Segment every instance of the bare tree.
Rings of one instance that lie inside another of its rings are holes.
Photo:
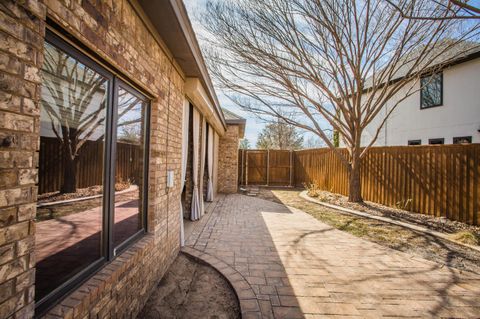
[[[432,13],[432,11],[428,12],[416,12],[417,15],[411,15],[409,7],[416,5],[416,1],[408,1],[402,0],[398,1],[392,0],[385,0],[401,13],[402,17],[409,19],[432,20],[466,19],[464,20],[473,19],[480,19],[480,7],[470,3],[474,1],[463,0],[465,1],[457,0],[430,0],[432,6],[436,6],[437,10],[434,11],[435,15],[427,15]]]
[[[267,124],[264,128],[259,134],[256,145],[257,148],[262,149],[292,150],[300,149],[303,145],[303,137],[296,127],[292,125],[287,123],[280,119],[273,123]]]
[[[320,148],[325,146],[325,143],[317,136],[309,136],[305,141],[303,147],[306,149],[311,149]]]
[[[250,149],[251,147],[250,141],[246,138],[244,138],[240,140],[239,145],[239,149]]]
[[[208,33],[203,42],[209,66],[216,82],[232,100],[245,109],[263,118],[280,118],[287,123],[317,135],[331,148],[348,170],[350,179],[349,201],[362,201],[360,177],[361,162],[369,148],[373,145],[386,120],[400,102],[419,90],[419,75],[425,72],[432,72],[454,58],[458,44],[472,39],[479,25],[463,24],[457,20],[416,20],[404,18],[396,9],[383,0],[364,0],[360,1],[340,0],[254,0],[220,1],[210,0],[207,5],[207,14],[202,24]],[[407,8],[410,16],[426,11],[436,16],[438,9],[427,0],[417,0],[414,5]],[[349,151],[347,157],[337,150],[324,129],[332,129],[340,135]],[[362,147],[362,132],[375,118],[380,119],[375,136]],[[395,100],[386,112],[382,112],[387,101]]]

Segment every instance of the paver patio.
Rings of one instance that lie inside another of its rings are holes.
[[[480,275],[459,271],[361,239],[320,222],[304,212],[262,199],[235,194],[219,197],[215,207],[199,222],[185,243],[188,247],[213,256],[236,269],[250,286],[254,293],[249,300],[241,300],[243,317],[272,318],[326,318],[330,317],[367,318],[398,317],[437,318],[480,318]]]

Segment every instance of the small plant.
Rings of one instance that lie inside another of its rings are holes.
[[[321,194],[321,190],[317,184],[316,183],[312,183],[306,184],[308,183],[304,183],[304,186],[307,191],[307,195],[311,197],[317,197]]]
[[[116,183],[115,184],[115,191],[121,191],[127,189],[131,186],[131,182],[130,179],[128,179],[125,181],[122,179],[121,179]]]
[[[408,211],[412,210],[411,209],[412,203],[412,199],[405,199],[407,200],[402,200],[397,202],[395,205],[396,208]]]
[[[327,202],[328,200],[328,196],[325,194],[322,194],[318,195],[318,200],[322,202]]]
[[[480,245],[480,236],[472,232],[468,231],[461,231],[451,235],[451,238],[456,241],[466,244],[471,245]]]

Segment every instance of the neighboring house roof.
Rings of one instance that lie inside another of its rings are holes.
[[[428,72],[437,67],[442,69],[454,65],[467,62],[480,57],[480,43],[469,41],[461,41],[450,48],[441,54],[429,65],[421,68]],[[389,84],[392,84],[404,78],[416,59],[415,55],[419,56],[421,48],[417,49],[419,50],[414,51],[408,56],[401,58],[407,61],[411,59],[411,62],[407,62],[396,71]],[[372,77],[366,78],[364,92],[370,88],[372,84]],[[430,54],[434,56],[438,50],[443,50],[441,43],[440,45],[436,50],[432,50]],[[451,40],[445,40],[444,45],[449,45]]]
[[[146,16],[154,29],[160,36],[173,57],[184,73],[186,77],[199,78],[213,104],[215,107],[215,111],[224,128],[226,128],[226,124],[222,114],[218,100],[202,54],[186,10],[182,0],[131,0],[132,3],[137,3],[141,7],[142,15]]]
[[[246,123],[246,119],[224,108],[222,108],[223,114],[227,125],[239,125],[240,129],[240,138],[243,138],[244,136]]]

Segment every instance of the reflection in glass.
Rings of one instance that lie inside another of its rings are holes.
[[[146,103],[141,99],[120,87],[118,93],[117,130],[116,155],[115,194],[114,223],[113,232],[114,247],[116,247],[143,228],[142,199],[143,189],[144,147],[145,117]]]
[[[42,84],[41,97],[38,205],[36,227],[36,299],[39,300],[102,256],[102,238],[103,162],[106,106],[108,83],[107,79],[64,52],[45,42],[45,58],[42,71]]]
[[[441,73],[437,74],[434,74],[430,76],[421,78],[421,101],[422,107],[427,107],[438,106],[442,104],[442,86],[443,78]]]

